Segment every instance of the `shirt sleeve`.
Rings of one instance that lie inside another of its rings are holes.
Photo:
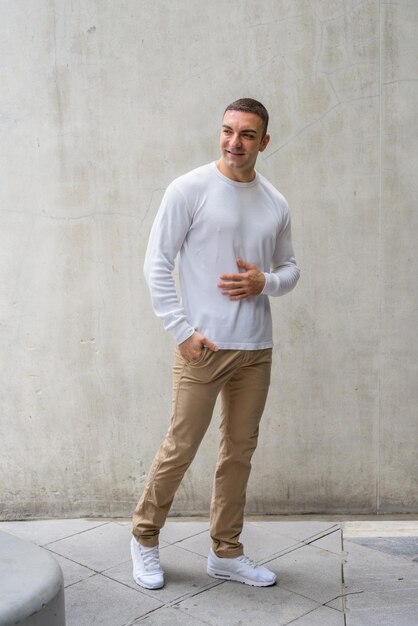
[[[270,296],[280,296],[284,295],[293,289],[296,285],[299,279],[300,271],[296,263],[291,237],[291,223],[288,209],[285,215],[284,223],[278,234],[270,272],[264,272],[266,280],[262,294]]]
[[[177,344],[181,343],[193,334],[194,328],[189,324],[183,307],[178,297],[173,274],[176,257],[186,237],[192,222],[192,216],[184,197],[173,183],[166,190],[152,228],[145,257],[144,268],[145,277],[150,290],[152,304],[156,316],[162,319],[165,330],[171,331]]]

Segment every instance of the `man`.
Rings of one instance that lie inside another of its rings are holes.
[[[268,586],[275,583],[276,575],[265,567],[258,567],[243,554],[243,547],[239,540],[242,529],[247,484],[270,379],[272,344],[272,329],[269,296],[281,296],[294,288],[299,277],[291,241],[289,211],[285,199],[255,168],[258,153],[265,150],[271,137],[267,134],[268,114],[263,104],[245,97],[226,107],[221,130],[219,160],[198,168],[176,179],[168,187],[151,231],[144,269],[156,315],[162,318],[165,329],[172,331],[177,346],[173,369],[173,410],[170,428],[152,464],[143,494],[134,512],[131,547],[135,582],[146,588],[155,589],[164,586],[164,575],[159,562],[158,539],[178,487],[197,450],[210,422],[217,395],[221,394],[221,440],[214,482],[210,516],[212,547],[209,554],[207,572],[212,577],[236,581],[255,586]],[[177,295],[172,272],[178,255],[181,301]]]

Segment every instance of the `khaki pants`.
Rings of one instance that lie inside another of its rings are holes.
[[[177,489],[186,471],[194,457],[210,423],[217,396],[221,393],[222,406],[220,423],[221,439],[214,481],[210,517],[211,536],[215,553],[221,557],[237,557],[244,553],[239,538],[242,530],[247,483],[251,468],[251,458],[257,444],[259,422],[265,405],[270,379],[272,349],[243,351],[239,350],[221,350],[217,353],[205,348],[198,362],[188,363],[176,348],[173,370],[173,412],[170,427],[151,467],[144,490],[133,515],[133,534],[142,545],[152,547],[157,545],[159,533],[165,522]]]

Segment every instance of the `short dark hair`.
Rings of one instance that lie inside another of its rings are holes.
[[[226,107],[224,114],[228,111],[232,110],[245,112],[249,113],[253,113],[257,115],[262,119],[263,123],[263,137],[266,135],[268,126],[269,119],[269,115],[267,110],[263,104],[258,101],[251,98],[242,98],[233,102]]]

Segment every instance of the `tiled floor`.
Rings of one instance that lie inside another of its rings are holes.
[[[236,583],[216,581],[206,575],[206,559],[210,541],[207,521],[169,520],[161,535],[161,562],[166,574],[166,585],[162,590],[148,591],[133,583],[129,550],[130,522],[117,520],[61,520],[0,523],[0,529],[36,543],[53,554],[64,571],[67,626],[131,626],[142,623],[146,626],[188,626],[205,624],[209,626],[277,626],[291,624],[295,626],[418,626],[418,566],[415,548],[417,544],[418,526],[403,523],[401,537],[394,525],[386,535],[368,527],[362,532],[361,525],[319,521],[271,521],[265,519],[247,521],[242,535],[247,554],[259,563],[264,563],[278,574],[278,585],[268,588],[254,588]],[[381,529],[388,529],[384,522],[379,522]]]
[[[418,626],[418,562],[414,560],[417,555],[418,523],[407,523],[379,522],[372,526],[347,525],[344,532],[344,548],[347,554],[344,566],[344,577],[347,595],[346,600],[347,626]]]

